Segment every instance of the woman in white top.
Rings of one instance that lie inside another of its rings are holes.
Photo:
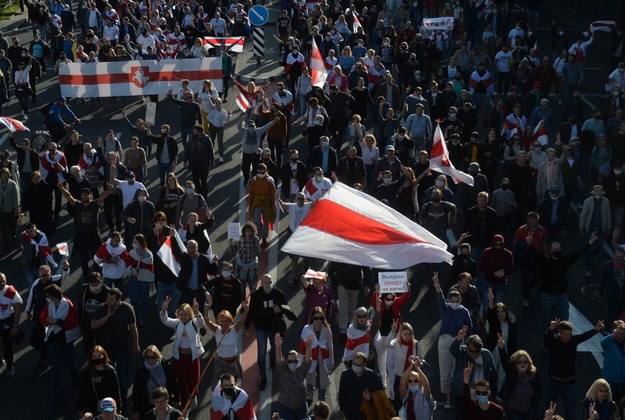
[[[238,381],[242,380],[242,367],[238,356],[240,352],[238,348],[238,333],[243,327],[249,311],[249,307],[246,301],[241,303],[242,312],[240,317],[236,324],[232,325],[234,320],[233,315],[227,310],[223,310],[218,313],[216,319],[217,323],[213,323],[209,318],[208,314],[212,301],[207,291],[205,310],[205,317],[208,328],[214,333],[217,345],[217,355],[215,362],[213,378],[211,382],[211,388],[215,388],[221,376],[226,373],[233,374]]]
[[[393,387],[395,396],[393,403],[397,412],[402,406],[402,395],[399,391],[399,387],[401,379],[406,369],[411,366],[411,360],[418,356],[418,342],[414,337],[414,332],[410,323],[403,322],[399,325],[399,320],[395,319],[392,325],[391,332],[386,338],[386,346],[394,351],[394,374],[395,374]],[[388,376],[391,377],[391,371]]]
[[[193,301],[193,307],[186,303],[181,305],[176,311],[176,319],[168,318],[167,310],[172,298],[168,297],[163,303],[160,314],[161,322],[166,326],[175,330],[174,340],[172,348],[173,364],[180,390],[181,403],[184,407],[191,398],[191,410],[197,408],[197,389],[200,372],[200,357],[204,352],[199,330],[205,327],[204,319],[199,310],[199,305],[195,297]]]
[[[194,58],[202,58],[206,55],[205,52],[202,40],[201,38],[196,38],[196,39],[193,46],[192,46],[190,50],[191,54]]]
[[[312,350],[311,356],[313,361],[306,377],[307,390],[309,399],[312,399],[312,394],[315,388],[318,390],[318,401],[325,401],[326,397],[326,389],[330,382],[330,375],[334,368],[333,363],[334,359],[333,342],[331,328],[324,310],[318,306],[312,310],[309,324],[304,327],[301,334],[298,352],[298,357],[301,361],[305,360],[307,347],[306,341],[309,336],[315,336],[310,346]]]
[[[364,135],[364,141],[360,142],[361,156],[366,169],[367,177],[367,191],[374,191],[377,185],[374,176],[374,170],[376,162],[380,159],[380,154],[379,149],[376,145],[377,142],[375,136],[371,134]]]
[[[179,101],[184,101],[187,96],[187,94],[194,95],[194,91],[190,88],[188,79],[182,79],[181,82],[181,86],[175,98]]]
[[[205,133],[209,133],[209,125],[207,115],[214,106],[213,101],[220,96],[217,91],[214,87],[211,80],[205,80],[202,86],[202,90],[198,94],[198,98],[200,102],[201,113],[202,117],[202,124]]]
[[[139,329],[145,328],[144,320],[148,308],[150,292],[154,292],[154,265],[153,254],[148,248],[147,242],[143,234],[138,234],[133,237],[132,248],[129,254],[132,264],[129,268],[131,277],[129,285],[129,294],[130,300],[137,314],[137,325]]]
[[[29,102],[29,98],[32,93],[30,85],[29,73],[31,69],[31,65],[32,57],[30,57],[27,64],[25,58],[22,58],[18,63],[14,76],[14,80],[16,87],[15,95],[19,102],[22,109],[22,114],[23,120],[28,120]]]
[[[298,100],[299,106],[298,112],[302,115],[307,111],[307,105],[308,95],[312,89],[312,79],[309,73],[308,67],[303,67],[300,76],[297,80],[295,88],[295,96]]]

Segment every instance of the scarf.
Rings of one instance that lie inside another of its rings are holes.
[[[98,157],[97,153],[93,152],[91,156],[89,156],[85,153],[82,154],[79,160],[78,164],[81,169],[81,175],[85,175],[86,170],[92,165],[100,174],[104,175],[104,170],[103,166]]]
[[[414,340],[406,341],[404,341],[401,337],[399,340],[401,346],[406,346],[407,349],[405,362],[403,371],[404,370],[405,371],[411,366],[410,359],[412,355],[413,357],[414,345]]]
[[[51,264],[55,268],[59,266],[55,261],[53,257],[53,253],[46,236],[46,234],[38,230],[36,236],[32,238],[24,231],[22,234],[23,242],[28,243],[34,247],[34,256],[42,255],[40,257],[45,257],[46,261]]]
[[[147,383],[147,390],[148,400],[152,402],[152,391],[158,387],[165,387],[167,383],[167,378],[160,360],[153,365],[151,365],[144,361],[144,365],[149,375]]]

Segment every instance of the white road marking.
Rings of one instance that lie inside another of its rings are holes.
[[[604,358],[601,346],[602,335],[597,333],[590,339],[582,343],[578,347],[578,352],[591,352],[600,369],[603,365]],[[577,334],[587,331],[594,328],[595,324],[591,323],[571,302],[569,305],[569,321],[573,324]]]

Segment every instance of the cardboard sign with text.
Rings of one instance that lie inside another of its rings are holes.
[[[404,293],[408,291],[408,283],[407,272],[403,271],[404,272],[381,272],[378,274],[379,280],[379,294],[390,293]]]

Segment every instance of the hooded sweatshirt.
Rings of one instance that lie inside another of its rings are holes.
[[[493,235],[491,243],[493,246],[485,249],[479,261],[479,271],[483,273],[486,281],[492,284],[506,284],[508,276],[512,274],[514,269],[514,260],[512,252],[505,248],[505,241],[502,235],[497,234]],[[497,277],[494,273],[503,268],[505,275],[502,277]],[[494,244],[499,242],[503,243],[504,247],[495,249]]]

